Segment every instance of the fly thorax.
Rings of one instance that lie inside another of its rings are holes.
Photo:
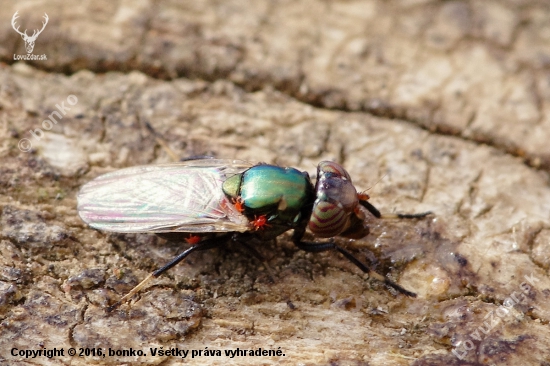
[[[228,178],[223,184],[223,191],[229,199],[240,202],[244,213],[250,219],[262,215],[266,217],[268,225],[282,225],[291,228],[302,218],[302,211],[311,199],[313,187],[307,174],[292,168],[284,168],[272,165],[262,164],[253,167],[240,174]]]
[[[351,181],[347,172],[338,164],[331,162],[321,162],[318,167],[318,178],[316,186],[316,199],[314,203],[308,227],[313,234],[318,237],[332,237],[340,234],[349,228],[350,224],[350,220],[358,204],[357,192]]]

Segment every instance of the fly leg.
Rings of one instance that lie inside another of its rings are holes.
[[[150,274],[117,302],[107,308],[107,312],[110,312],[126,301],[137,293],[152,279],[157,277],[166,271],[170,269],[187,257],[187,256],[196,251],[208,250],[225,244],[230,238],[230,234],[228,234],[223,236],[205,240],[194,245],[182,252],[164,266],[154,271]]]
[[[430,211],[414,214],[381,214],[380,211],[369,202],[365,199],[359,199],[359,203],[368,210],[371,214],[377,218],[388,219],[393,219],[397,218],[402,219],[410,219],[423,218],[433,213]]]
[[[304,230],[295,230],[293,237],[294,244],[300,249],[309,252],[314,252],[314,253],[331,250],[336,250],[346,257],[350,261],[370,277],[382,282],[387,286],[392,288],[401,293],[410,297],[416,297],[416,294],[407,290],[401,286],[371,269],[359,260],[351,253],[345,249],[339,246],[332,241],[320,243],[312,242],[305,242],[301,240]]]

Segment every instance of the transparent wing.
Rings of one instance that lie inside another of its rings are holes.
[[[127,233],[152,232],[242,232],[250,230],[250,224],[246,217],[237,211],[232,203],[227,199],[222,190],[222,185],[226,178],[252,167],[250,163],[242,161],[211,159],[201,159],[169,164],[132,167],[120,170],[100,176],[83,186],[78,195],[78,211],[81,218],[89,225],[100,230]]]

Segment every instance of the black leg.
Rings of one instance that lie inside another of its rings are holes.
[[[421,213],[413,214],[381,214],[380,211],[369,202],[365,200],[360,200],[359,203],[368,210],[371,214],[377,218],[384,218],[389,219],[393,218],[406,219],[410,219],[423,218],[431,214],[431,211]]]
[[[369,274],[369,276],[378,280],[401,293],[410,297],[416,297],[416,294],[405,289],[401,286],[387,278],[372,270],[366,265],[360,261],[348,251],[331,241],[322,243],[306,242],[299,240],[293,242],[300,249],[310,252],[320,252],[330,250],[336,250],[343,254],[348,260],[354,264],[365,273]]]
[[[378,209],[377,209],[369,202],[365,200],[360,200],[359,203],[364,207],[374,216],[378,218],[381,218],[382,215],[381,214]]]
[[[231,238],[231,233],[214,238],[205,240],[187,249],[162,267],[152,272],[141,282],[114,304],[107,308],[107,312],[111,312],[120,305],[140,291],[150,280],[158,276],[173,267],[184,259],[190,254],[196,251],[206,250],[214,248],[224,244]]]
[[[195,251],[208,250],[219,246],[225,244],[228,240],[230,236],[228,234],[223,236],[210,239],[200,242],[181,253],[164,266],[152,272],[152,277],[157,277],[164,272],[170,269],[184,259],[190,254]]]
[[[398,217],[396,218],[407,219],[423,218],[431,214],[432,214],[431,210],[426,212],[414,214],[399,214],[401,213],[394,214]],[[383,218],[387,217],[385,216],[387,215],[383,215]]]

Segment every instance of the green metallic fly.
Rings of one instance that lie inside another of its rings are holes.
[[[232,241],[245,244],[255,255],[260,255],[251,244],[271,240],[293,228],[292,242],[300,249],[310,252],[337,250],[365,273],[403,294],[412,297],[416,295],[387,278],[373,271],[349,252],[332,241],[324,242],[306,242],[302,240],[307,228],[316,238],[331,238],[337,236],[360,239],[368,234],[368,228],[364,223],[367,214],[382,218],[381,213],[368,201],[369,197],[366,193],[358,193],[347,171],[337,163],[326,161],[319,163],[317,170],[317,179],[314,186],[307,172],[266,164],[254,164],[243,161],[215,159],[195,159],[169,164],[131,167],[100,176],[82,187],[78,195],[78,212],[83,221],[95,229],[123,233],[153,233],[169,240],[185,240],[192,245],[168,263],[151,274],[109,309],[113,309],[140,291],[148,281],[171,268],[195,251],[205,250],[220,246]],[[398,218],[423,218],[431,212],[416,214],[398,214],[392,216]]]

